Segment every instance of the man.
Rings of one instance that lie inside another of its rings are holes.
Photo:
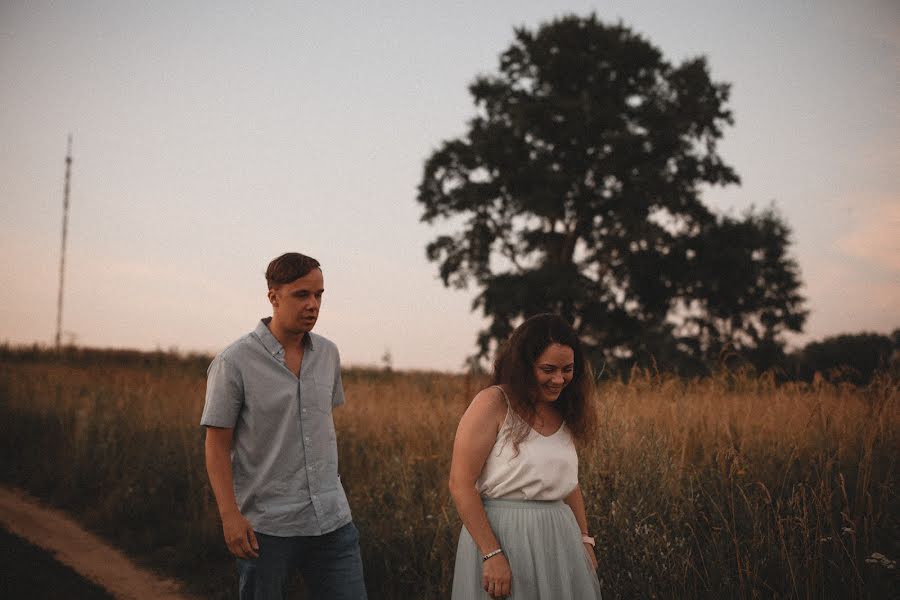
[[[314,598],[359,600],[366,598],[358,536],[338,474],[336,438],[331,410],[344,402],[338,350],[330,340],[311,332],[319,315],[324,289],[323,275],[317,260],[298,253],[287,253],[273,260],[265,271],[273,317],[262,319],[254,331],[234,342],[218,355],[209,366],[206,400],[200,423],[206,427],[205,453],[208,473],[222,521],[226,545],[237,559],[241,600],[283,599],[290,568],[298,566]]]

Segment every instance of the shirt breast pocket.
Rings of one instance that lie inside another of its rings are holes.
[[[315,407],[322,412],[331,414],[332,410],[332,401],[334,385],[334,381],[326,381],[322,382],[318,381],[315,384]]]

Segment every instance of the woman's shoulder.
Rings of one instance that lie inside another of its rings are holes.
[[[499,386],[492,386],[483,389],[476,394],[469,406],[468,411],[477,412],[480,416],[495,419],[500,423],[505,419],[508,408],[508,402],[506,398],[505,393]]]
[[[505,409],[508,403],[506,393],[501,386],[493,385],[479,391],[472,400],[472,404],[478,403],[483,406],[490,407],[495,409],[499,407]]]

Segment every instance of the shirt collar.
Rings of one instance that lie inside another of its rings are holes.
[[[254,332],[256,336],[270,353],[274,356],[280,358],[284,356],[284,348],[271,332],[268,326],[271,321],[271,317],[261,318]],[[303,343],[305,350],[313,351],[314,349],[311,333],[306,333],[303,338]]]

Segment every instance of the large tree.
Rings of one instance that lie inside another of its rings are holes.
[[[513,44],[501,55],[498,73],[477,77],[469,88],[477,109],[465,136],[447,141],[427,159],[418,195],[427,224],[447,219],[455,230],[428,244],[427,258],[438,263],[444,285],[460,287],[473,283],[480,289],[472,307],[490,318],[489,326],[478,335],[479,355],[489,355],[496,342],[506,338],[520,319],[543,310],[561,313],[573,323],[595,357],[622,367],[647,358],[669,365],[699,365],[728,340],[751,350],[771,342],[780,349],[779,332],[802,327],[804,316],[796,266],[785,255],[788,231],[775,212],[749,213],[742,220],[716,216],[701,200],[702,186],[737,184],[740,178],[718,155],[716,144],[733,118],[727,106],[729,85],[711,81],[705,58],[694,58],[673,66],[653,45],[623,25],[606,25],[596,18],[566,17],[544,24],[535,32],[517,28]]]

